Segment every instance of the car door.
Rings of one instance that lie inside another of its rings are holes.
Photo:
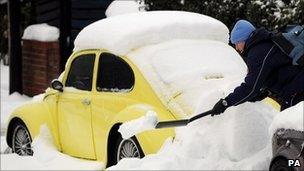
[[[137,103],[134,99],[134,93],[133,89],[135,85],[135,77],[132,69],[128,63],[121,58],[115,55],[108,53],[104,52],[100,54],[97,69],[95,89],[96,93],[93,94],[92,99],[92,124],[94,132],[95,141],[96,147],[96,152],[97,158],[106,159],[102,157],[104,157],[106,153],[105,151],[107,146],[108,140],[108,131],[111,129],[113,122],[112,122],[119,112],[124,109],[128,106]],[[115,142],[111,142],[112,145],[115,145]]]
[[[69,72],[68,72],[65,80],[63,92],[59,95],[58,102],[58,119],[60,139],[63,152],[68,154],[74,156],[91,159],[95,159],[95,154],[92,135],[91,108],[92,85],[94,68],[95,53],[89,53],[80,55],[73,58],[71,63]]]

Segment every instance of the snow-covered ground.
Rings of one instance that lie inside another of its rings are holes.
[[[236,107],[229,109],[222,115],[214,117],[207,117],[199,120],[185,127],[176,128],[176,136],[173,142],[168,139],[160,151],[156,154],[149,155],[142,159],[124,159],[114,166],[108,170],[144,170],[148,168],[158,170],[268,170],[270,161],[272,156],[271,141],[271,137],[276,130],[282,127],[304,131],[303,126],[303,115],[304,105],[301,103],[281,113],[274,111],[272,107],[263,102],[258,102],[254,103],[246,103]]]
[[[47,127],[43,126],[42,125],[40,135],[34,139],[32,146],[33,146],[34,154],[33,156],[24,156],[22,157],[15,154],[4,154],[6,155],[1,154],[1,170],[101,170],[103,167],[102,163],[94,161],[91,161],[74,158],[62,153],[58,152],[56,148],[53,143],[51,135]]]
[[[271,157],[271,135],[268,134],[268,128],[276,112],[268,105],[261,102],[253,104],[247,103],[237,107],[229,109],[222,115],[214,117],[207,117],[194,122],[185,127],[176,128],[176,136],[173,142],[169,140],[164,144],[162,148],[157,154],[149,155],[142,159],[124,159],[115,166],[108,168],[113,170],[126,169],[143,170],[147,169],[166,170],[249,170],[267,170]]]

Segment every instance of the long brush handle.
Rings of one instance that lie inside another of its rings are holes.
[[[189,123],[193,121],[206,116],[212,114],[212,110],[208,110],[210,111],[207,111],[192,117],[192,118],[189,119]]]
[[[174,127],[185,126],[189,123],[189,119],[183,119],[185,120],[180,120],[166,121],[158,122],[156,126],[155,127],[156,129],[161,128],[167,128]]]
[[[189,119],[177,120],[170,121],[166,121],[158,122],[156,126],[155,127],[156,129],[163,128],[177,127],[181,126],[185,126],[189,123],[193,121],[203,117],[211,114],[212,112],[212,110],[210,110],[195,116]]]

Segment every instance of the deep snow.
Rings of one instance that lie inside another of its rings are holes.
[[[264,102],[248,103],[248,102],[235,107],[230,108],[223,114],[219,116],[203,118],[185,127],[176,128],[176,136],[173,142],[169,138],[158,153],[149,155],[141,159],[123,159],[115,166],[108,168],[110,170],[144,170],[148,169],[155,170],[268,170],[270,161],[272,157],[271,140],[272,136],[276,129],[284,127],[291,129],[295,129],[303,131],[303,103],[299,103],[298,105],[279,114],[270,106]]]

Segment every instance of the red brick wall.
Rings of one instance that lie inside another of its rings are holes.
[[[58,77],[60,72],[60,59],[59,42],[43,42],[32,40],[23,40],[22,51],[22,69],[23,89],[23,93],[29,96],[33,96],[44,92],[46,88],[50,85],[50,83],[53,79]]]

